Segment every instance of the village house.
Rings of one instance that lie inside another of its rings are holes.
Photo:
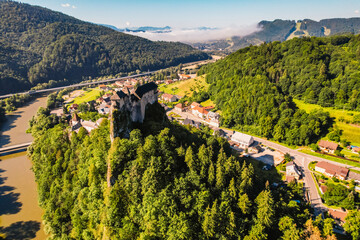
[[[291,161],[286,164],[286,177],[294,177],[294,179],[298,180],[301,176],[301,174],[298,168],[298,167],[294,161]]]
[[[176,102],[178,100],[176,96],[171,94],[165,93],[163,94],[162,94],[161,98],[163,101],[170,102]]]
[[[338,144],[333,142],[331,142],[324,140],[320,140],[319,144],[318,145],[320,149],[321,150],[325,152],[331,153],[333,154],[338,147]]]
[[[248,148],[254,141],[253,137],[249,135],[242,133],[238,132],[234,132],[234,133],[231,138],[232,141],[238,143],[240,148]]]
[[[185,120],[184,118],[183,125],[189,125],[194,127],[199,128],[201,127],[201,123],[187,118]]]
[[[357,153],[360,154],[360,147],[353,147],[352,150],[353,153]]]
[[[193,108],[192,109],[192,114],[199,117],[200,118],[206,118],[208,114],[208,112],[205,108],[200,105],[201,106],[196,106]]]
[[[347,215],[347,212],[339,210],[329,208],[328,211],[329,215],[335,220],[337,224],[341,225],[345,223],[345,219]]]
[[[104,114],[109,114],[111,109],[111,105],[105,104],[100,104],[98,108],[98,113],[101,114],[106,115]]]
[[[333,177],[340,178],[338,179],[344,180],[347,178],[349,171],[349,169],[332,164],[327,162],[321,161],[322,162],[318,162],[315,166],[315,171],[319,172],[327,176],[332,178]]]
[[[207,117],[210,122],[210,124],[214,126],[219,127],[220,119],[220,115],[217,113],[210,111],[209,110]]]
[[[165,81],[166,85],[171,84],[175,81],[172,80],[167,80]]]
[[[69,109],[71,113],[72,112],[73,112],[77,110],[79,106],[77,105],[79,104],[72,104]]]
[[[78,133],[81,127],[85,128],[85,130],[89,133],[93,130],[99,127],[104,118],[101,118],[95,122],[89,121],[84,120],[79,117],[75,112],[71,120],[70,121],[71,131]]]
[[[104,91],[108,91],[112,89],[107,86],[103,84],[101,85],[99,85],[100,90]]]
[[[185,112],[185,107],[183,103],[177,103],[179,104],[175,105],[174,110],[178,112]]]
[[[184,74],[179,74],[179,80],[184,80],[191,79],[191,76]]]
[[[153,104],[157,101],[158,97],[157,86],[154,82],[149,82],[149,83],[139,86],[136,90],[131,93],[127,88],[126,92],[122,91],[114,92],[111,98],[111,109],[118,109],[128,111],[131,113],[131,120],[134,122],[138,122],[142,123],[145,117],[145,109],[147,104]]]
[[[219,128],[214,128],[213,131],[213,135],[216,135],[220,137],[227,138],[227,133],[223,130]]]
[[[115,84],[116,85],[119,87],[123,87],[124,85],[124,81],[116,81]]]
[[[191,109],[192,109],[197,106],[201,106],[202,105],[196,102],[194,102],[190,105]]]

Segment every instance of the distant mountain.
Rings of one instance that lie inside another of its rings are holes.
[[[261,30],[244,37],[238,37],[234,36],[229,39],[223,39],[212,41],[192,44],[193,46],[203,50],[224,50],[230,52],[251,45],[257,45],[264,42],[283,41],[291,39],[295,37],[299,37],[314,36],[319,37],[335,35],[346,33],[356,34],[360,33],[360,18],[351,18],[347,19],[343,18],[335,18],[333,19],[325,19],[318,22],[313,20],[308,19],[296,21],[294,20],[282,20],[278,19],[273,21],[262,21],[257,25]]]
[[[167,32],[171,32],[172,30],[172,28],[168,26],[163,27],[159,27],[145,26],[140,27],[122,28],[118,28],[112,25],[103,24],[99,24],[99,25],[107,27],[120,32],[130,33],[135,32],[151,32],[158,33]]]
[[[0,0],[0,94],[25,90],[39,83],[46,83],[52,80],[56,82],[66,80],[71,83],[98,76],[129,72],[139,70],[153,70],[192,61],[202,60],[209,58],[207,54],[197,50],[187,44],[166,42],[155,42],[139,37],[119,32],[106,27],[82,21],[64,14],[40,7],[6,0]]]

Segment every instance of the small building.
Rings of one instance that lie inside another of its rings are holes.
[[[301,173],[298,168],[298,167],[294,161],[291,161],[286,164],[286,176],[292,176],[297,180],[301,177]]]
[[[341,224],[345,223],[345,219],[347,215],[347,212],[345,211],[338,210],[329,208],[328,211],[329,215],[340,225],[343,225]]]
[[[201,123],[187,118],[185,120],[184,118],[183,125],[189,125],[194,127],[199,128],[201,127]]]
[[[78,133],[80,128],[83,127],[84,127],[87,132],[89,133],[93,130],[99,127],[103,119],[101,121],[100,119],[97,121],[96,122],[88,121],[81,119],[75,112],[71,120],[70,121],[71,131]]]
[[[353,149],[352,147],[352,152],[355,153],[356,153],[360,154],[360,147],[354,147]]]
[[[191,76],[184,74],[179,74],[179,78],[180,80],[184,80],[191,79]]]
[[[100,90],[107,91],[108,89],[108,87],[106,85],[102,84],[103,85],[99,85]]]
[[[209,111],[207,117],[210,122],[210,124],[214,126],[219,127],[220,123],[220,114],[219,114],[215,112]]]
[[[322,162],[318,162],[315,166],[315,171],[319,172],[327,176],[332,178],[333,177],[340,178],[338,179],[344,180],[348,177],[349,169],[332,164],[327,162],[321,161]]]
[[[98,113],[101,114],[106,115],[104,114],[109,114],[111,110],[111,105],[104,104],[100,104],[102,105],[99,105],[98,109]]]
[[[231,138],[231,140],[238,143],[240,147],[244,148],[248,148],[254,141],[253,137],[249,135],[242,133],[238,132],[234,132],[234,133]]]
[[[198,102],[194,102],[190,105],[191,109],[192,109],[197,106],[200,107],[201,107],[201,104],[197,103]]]
[[[192,108],[192,114],[199,117],[200,118],[206,118],[208,114],[208,112],[204,107],[200,106],[194,106],[196,107]]]
[[[174,81],[172,80],[167,80],[165,81],[166,85],[172,84]]]
[[[321,150],[325,152],[332,153],[334,153],[336,149],[337,151],[338,145],[337,143],[336,143],[324,140],[320,140],[319,144],[318,145],[320,149]]]
[[[78,104],[72,104],[69,109],[71,110],[69,111],[74,111],[78,109],[79,105],[78,107]]]
[[[213,134],[214,135],[216,135],[220,137],[227,138],[227,134],[224,130],[217,128],[216,128],[212,131],[214,131]]]
[[[184,104],[180,103],[179,102],[176,106],[175,104],[174,110],[178,112],[184,112],[185,111],[185,107]]]
[[[178,100],[176,96],[171,94],[165,93],[163,94],[162,94],[161,98],[163,101],[170,102],[176,102]]]

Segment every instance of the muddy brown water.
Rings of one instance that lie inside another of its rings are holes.
[[[32,138],[31,134],[27,134],[26,131],[29,127],[29,122],[36,113],[39,107],[45,107],[46,105],[47,97],[42,97],[36,99],[25,106],[18,109],[14,112],[7,115],[6,120],[0,127],[0,148],[19,144],[31,142]]]
[[[6,234],[9,239],[37,239],[41,240],[46,239],[44,228],[41,218],[42,214],[42,210],[38,204],[38,194],[34,174],[31,169],[32,165],[25,152],[4,156],[0,156],[0,221],[1,219],[0,231]],[[37,99],[7,116],[7,121],[1,126],[0,139],[0,148],[29,142],[33,140],[31,135],[26,133],[26,130],[29,126],[28,122],[37,111],[38,107],[46,107],[46,97],[42,97]]]

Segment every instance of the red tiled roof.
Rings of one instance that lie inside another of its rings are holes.
[[[197,112],[204,114],[208,114],[208,112],[204,107],[196,106],[193,108],[195,111],[199,111]]]
[[[335,175],[335,172],[338,175],[345,177],[346,177],[349,171],[347,168],[342,167],[323,161],[316,163],[316,167],[317,167],[325,169],[326,172],[332,175]]]
[[[177,108],[182,108],[180,109],[184,108],[183,104],[182,103],[178,103],[178,104],[174,106]]]
[[[199,104],[200,103],[194,102],[190,105],[195,107],[198,106],[202,106]]]
[[[338,144],[333,142],[331,142],[324,140],[320,140],[319,144],[317,144],[321,147],[326,148],[332,150],[336,150],[338,148]]]
[[[339,211],[341,210],[336,210],[329,208],[329,215],[335,219],[339,219],[343,222],[345,222],[345,219],[347,215],[347,212]]]
[[[162,96],[162,98],[171,99],[174,95],[166,93],[165,92]]]

